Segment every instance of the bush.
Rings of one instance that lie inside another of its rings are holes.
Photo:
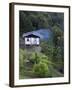
[[[41,52],[45,54],[48,58],[50,60],[52,60],[53,50],[53,40],[51,39],[47,41],[42,41],[40,45],[41,47]]]
[[[33,70],[33,72],[34,76],[38,77],[43,78],[48,76],[48,65],[45,63],[41,62],[39,63],[34,65]]]
[[[46,62],[47,64],[48,60],[48,57],[45,55],[41,53],[38,53],[34,52],[30,55],[29,59],[31,62],[35,64],[36,62],[36,64],[42,61],[42,62]]]
[[[32,62],[34,65],[35,61],[35,53],[33,52],[29,55],[29,59],[31,63]]]
[[[19,52],[19,63],[20,67],[23,67],[24,65],[25,60],[27,55],[25,54],[27,54],[25,50],[20,49]]]

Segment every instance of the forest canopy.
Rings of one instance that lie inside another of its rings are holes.
[[[20,37],[23,33],[33,31],[33,30],[37,30],[43,28],[41,29],[45,28],[43,29],[52,28],[55,26],[59,27],[62,31],[64,28],[64,14],[62,13],[58,13],[46,12],[42,12],[28,11],[19,11],[19,17],[20,27],[19,25],[20,31]]]

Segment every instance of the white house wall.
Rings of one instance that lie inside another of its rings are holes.
[[[41,44],[40,43],[40,41],[38,37],[37,39],[37,45]]]
[[[34,45],[39,45],[39,38],[31,38],[31,44]]]
[[[26,45],[30,45],[31,44],[30,39],[31,38],[25,38],[25,43]],[[26,40],[29,39],[29,41]]]
[[[39,45],[40,41],[39,43],[39,38],[25,38],[25,44],[28,45]],[[29,41],[26,40],[29,39]]]

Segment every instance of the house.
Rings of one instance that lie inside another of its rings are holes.
[[[37,46],[36,48],[37,48],[39,47],[41,42],[44,41],[49,40],[51,38],[52,40],[52,35],[53,37],[51,30],[51,28],[47,28],[49,29],[40,29],[28,32],[22,34],[22,35],[19,39],[19,44],[20,48],[26,48],[26,47],[30,49],[32,45]],[[34,46],[34,48],[35,48],[35,47]],[[39,49],[37,49],[37,50],[38,50]]]
[[[40,37],[39,36],[32,33],[28,33],[30,34],[26,34],[23,36],[25,43],[25,45],[39,45],[40,43]]]
[[[24,45],[39,45],[40,43],[40,41],[45,40],[43,41],[50,39],[48,38],[52,37],[52,34],[51,29],[40,29],[38,30],[32,31],[24,33],[23,32],[22,38],[24,41]]]

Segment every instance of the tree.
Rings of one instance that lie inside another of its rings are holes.
[[[52,60],[53,52],[53,41],[50,37],[50,40],[46,41],[42,41],[40,47],[41,45],[41,52],[45,54],[48,58],[50,60]]]
[[[20,49],[19,52],[19,62],[20,68],[24,68],[24,64],[25,60],[27,57],[27,52],[24,50]]]
[[[64,66],[64,39],[63,39],[63,31],[58,26],[55,25],[53,28],[53,34],[54,34],[54,37],[53,37],[54,48],[53,48],[53,62],[57,64],[57,69],[63,69]],[[62,70],[63,71],[63,70]],[[62,72],[63,73],[63,72]]]

